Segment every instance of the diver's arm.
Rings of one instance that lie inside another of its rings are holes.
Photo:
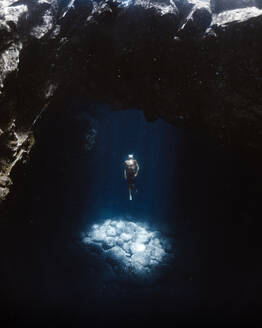
[[[140,168],[139,167],[138,163],[136,161],[136,172],[135,176],[137,176]]]
[[[126,167],[125,169],[124,167],[124,175],[125,181],[127,178]]]

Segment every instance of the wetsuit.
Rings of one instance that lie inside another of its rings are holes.
[[[132,159],[133,160],[126,160],[125,163],[125,168],[127,172],[127,181],[129,185],[134,185],[136,182],[136,175],[138,168],[138,166],[137,161]]]

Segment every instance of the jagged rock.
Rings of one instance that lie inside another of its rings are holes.
[[[161,117],[176,125],[201,127],[219,139],[221,143],[262,154],[262,12],[259,8],[261,1],[235,1],[211,1],[199,0],[167,0],[155,1],[139,0],[119,2],[115,1],[67,0],[60,1],[54,0],[5,0],[0,2],[0,177],[0,199],[5,198],[9,190],[11,172],[16,163],[25,157],[33,145],[32,131],[37,120],[41,118],[42,113],[61,108],[73,96],[84,95],[95,101],[111,104],[115,108],[138,108],[144,111],[146,117],[151,120]],[[95,133],[86,138],[93,144]]]
[[[257,0],[210,0],[212,11],[215,13],[221,13],[219,12],[230,10],[242,8],[253,7],[257,6],[258,4]]]
[[[191,7],[191,9],[184,22],[180,29],[180,31],[182,31],[184,35],[191,36],[191,37],[196,35],[203,34],[210,25],[210,24],[212,20],[212,15],[210,7],[209,1],[201,1],[189,0],[188,3]]]
[[[154,8],[152,9],[154,9],[161,15],[171,14],[176,15],[178,14],[178,10],[174,1],[172,0],[152,0],[154,1],[146,0],[134,0],[133,4],[136,6],[140,6],[146,9]]]
[[[224,11],[216,15],[213,15],[212,25],[224,26],[230,24],[230,23],[241,22],[248,20],[251,18],[255,17],[260,16],[262,15],[262,10],[255,7],[251,7],[249,8],[244,8],[225,11]]]
[[[4,86],[3,83],[7,75],[12,72],[17,70],[19,62],[20,51],[22,50],[22,45],[21,41],[16,43],[10,43],[9,47],[2,52],[0,56],[0,96],[2,92],[1,90]]]

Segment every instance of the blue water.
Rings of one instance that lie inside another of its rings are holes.
[[[88,196],[86,202],[86,212],[96,218],[106,218],[104,217],[127,215],[140,218],[160,219],[161,217],[166,218],[171,205],[173,208],[173,203],[170,204],[170,193],[177,191],[175,183],[176,165],[181,139],[179,132],[170,125],[162,121],[158,121],[151,123],[146,122],[143,113],[137,110],[131,110],[112,112],[107,109],[101,108],[97,108],[97,138],[95,147],[90,153],[90,160],[88,160],[86,168],[89,172],[87,182]],[[137,181],[137,186],[138,192],[134,197],[133,201],[128,200],[128,193],[127,184],[124,178],[123,164],[129,153],[133,153],[139,164],[140,169]]]
[[[37,141],[28,166],[16,169],[20,179],[11,205],[1,223],[0,253],[4,270],[1,274],[1,293],[4,297],[3,307],[7,316],[28,325],[51,325],[72,324],[77,327],[91,321],[93,326],[103,326],[124,320],[136,324],[153,320],[173,320],[184,323],[237,322],[239,311],[243,312],[243,320],[256,310],[256,291],[261,269],[257,260],[262,245],[255,243],[256,232],[246,215],[253,217],[259,200],[250,191],[257,181],[255,173],[246,170],[239,158],[220,147],[213,138],[208,138],[197,130],[184,130],[176,128],[161,120],[149,123],[144,118],[143,113],[137,110],[111,111],[110,106],[90,104],[86,99],[75,99],[62,111],[55,111],[43,116],[36,132]],[[111,217],[122,217],[147,223],[150,229],[157,230],[174,240],[175,261],[157,280],[137,285],[133,282],[122,281],[110,266],[97,254],[90,254],[81,243],[81,233],[94,224]],[[123,176],[123,161],[132,152],[141,166],[137,182],[138,192],[133,201],[129,201],[126,181]],[[97,131],[95,146],[89,151],[85,148],[86,135],[91,127]],[[247,302],[253,304],[253,309],[247,308]]]

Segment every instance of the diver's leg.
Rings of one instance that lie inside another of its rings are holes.
[[[132,192],[131,185],[128,186],[129,192],[129,200],[132,200]]]
[[[132,187],[135,193],[137,193],[137,190],[135,184],[132,184]]]

